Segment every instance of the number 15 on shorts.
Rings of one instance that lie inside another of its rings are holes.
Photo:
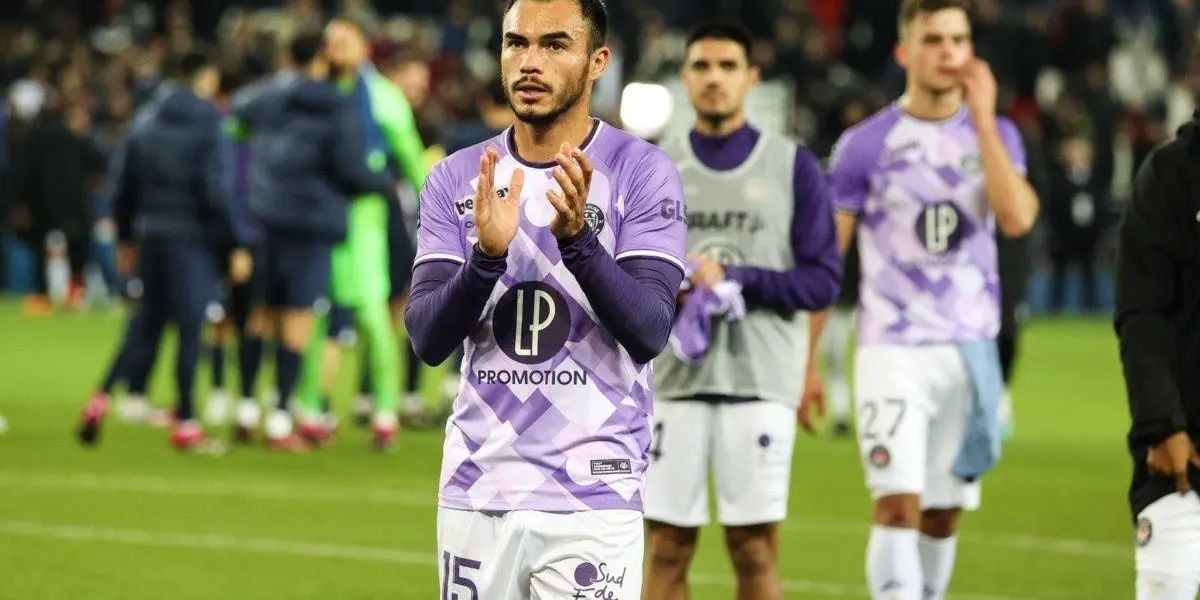
[[[475,584],[474,579],[477,575],[481,565],[480,561],[455,556],[448,552],[443,552],[441,569],[442,573],[440,600],[480,600],[479,592]]]

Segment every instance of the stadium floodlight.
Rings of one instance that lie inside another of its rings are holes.
[[[646,83],[630,83],[623,90],[620,105],[620,119],[625,129],[643,139],[653,139],[659,135],[671,118],[673,107],[673,101],[670,91],[662,85]]]

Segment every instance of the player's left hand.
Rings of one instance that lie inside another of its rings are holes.
[[[688,255],[687,259],[695,262],[696,265],[689,279],[693,285],[701,289],[710,290],[717,284],[726,279],[724,267],[718,262],[710,256],[704,255]]]
[[[825,417],[825,398],[823,380],[815,370],[810,369],[807,375],[804,392],[797,413],[798,422],[804,431],[811,435],[816,435],[816,420]]]
[[[229,265],[230,277],[234,284],[239,284],[244,283],[249,280],[253,270],[253,260],[249,251],[243,248],[238,248],[232,252],[229,259],[230,263]]]
[[[116,255],[116,268],[119,275],[123,277],[129,277],[135,272],[138,255],[138,250],[137,246],[131,243],[123,242],[118,244]]]
[[[994,75],[987,62],[979,59],[972,59],[962,69],[960,74],[966,101],[973,120],[987,120],[995,118],[998,94],[998,86]]]
[[[580,149],[564,143],[555,159],[559,166],[552,170],[552,175],[561,188],[561,192],[551,190],[547,192],[547,198],[556,211],[550,226],[552,233],[559,239],[571,238],[580,232],[586,224],[585,209],[593,172],[593,168],[587,156]]]

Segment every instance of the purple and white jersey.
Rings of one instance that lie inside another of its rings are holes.
[[[978,137],[966,108],[946,121],[930,122],[909,117],[896,102],[842,135],[831,156],[829,177],[835,208],[859,216],[858,242],[861,262],[859,343],[911,345],[967,341],[996,337],[999,330],[999,282],[994,218],[986,196]],[[1010,120],[999,118],[999,132],[1013,162],[1023,175],[1027,156],[1018,131]]]
[[[416,263],[435,260],[465,261],[477,241],[472,210],[481,154],[490,146],[502,155],[495,169],[495,186],[503,196],[516,168],[525,172],[520,229],[509,249],[506,271],[497,284],[476,327],[465,343],[462,385],[446,430],[439,505],[452,509],[496,511],[523,510],[570,512],[599,509],[642,509],[643,478],[651,440],[652,398],[650,364],[636,364],[598,319],[588,299],[561,259],[557,241],[548,226],[555,212],[546,197],[547,190],[559,188],[549,172],[556,165],[523,163],[511,151],[511,129],[498,137],[455,153],[435,166],[422,193]],[[647,257],[669,261],[683,268],[687,216],[677,167],[657,147],[599,121],[583,147],[594,167],[585,215],[605,251],[616,258]]]

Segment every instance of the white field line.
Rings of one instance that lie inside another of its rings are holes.
[[[69,492],[99,492],[221,497],[336,503],[387,504],[431,508],[436,502],[436,492],[432,488],[426,493],[382,488],[329,486],[275,482],[244,482],[228,480],[202,480],[115,474],[36,473],[0,470],[0,488],[41,489]],[[1017,533],[990,533],[967,530],[961,534],[960,543],[1031,552],[1126,561],[1132,561],[1133,547],[1108,542],[1081,539],[1048,537]],[[867,523],[845,519],[804,519],[792,517],[784,523],[785,530],[797,532],[849,536],[866,536]]]
[[[32,522],[0,521],[0,536],[32,538],[70,542],[86,542],[129,545],[156,548],[176,548],[217,551],[233,551],[409,565],[434,569],[437,565],[436,556],[432,553],[371,546],[360,546],[258,537],[241,537],[219,534],[201,534],[109,528],[89,526],[56,525]],[[818,594],[829,597],[868,598],[865,589],[861,586],[840,583],[790,579],[783,579],[783,590],[796,593]],[[700,586],[733,587],[734,581],[731,577],[705,573],[694,573],[689,577],[692,584]],[[950,600],[1032,600],[1026,598],[973,594],[952,594]]]

